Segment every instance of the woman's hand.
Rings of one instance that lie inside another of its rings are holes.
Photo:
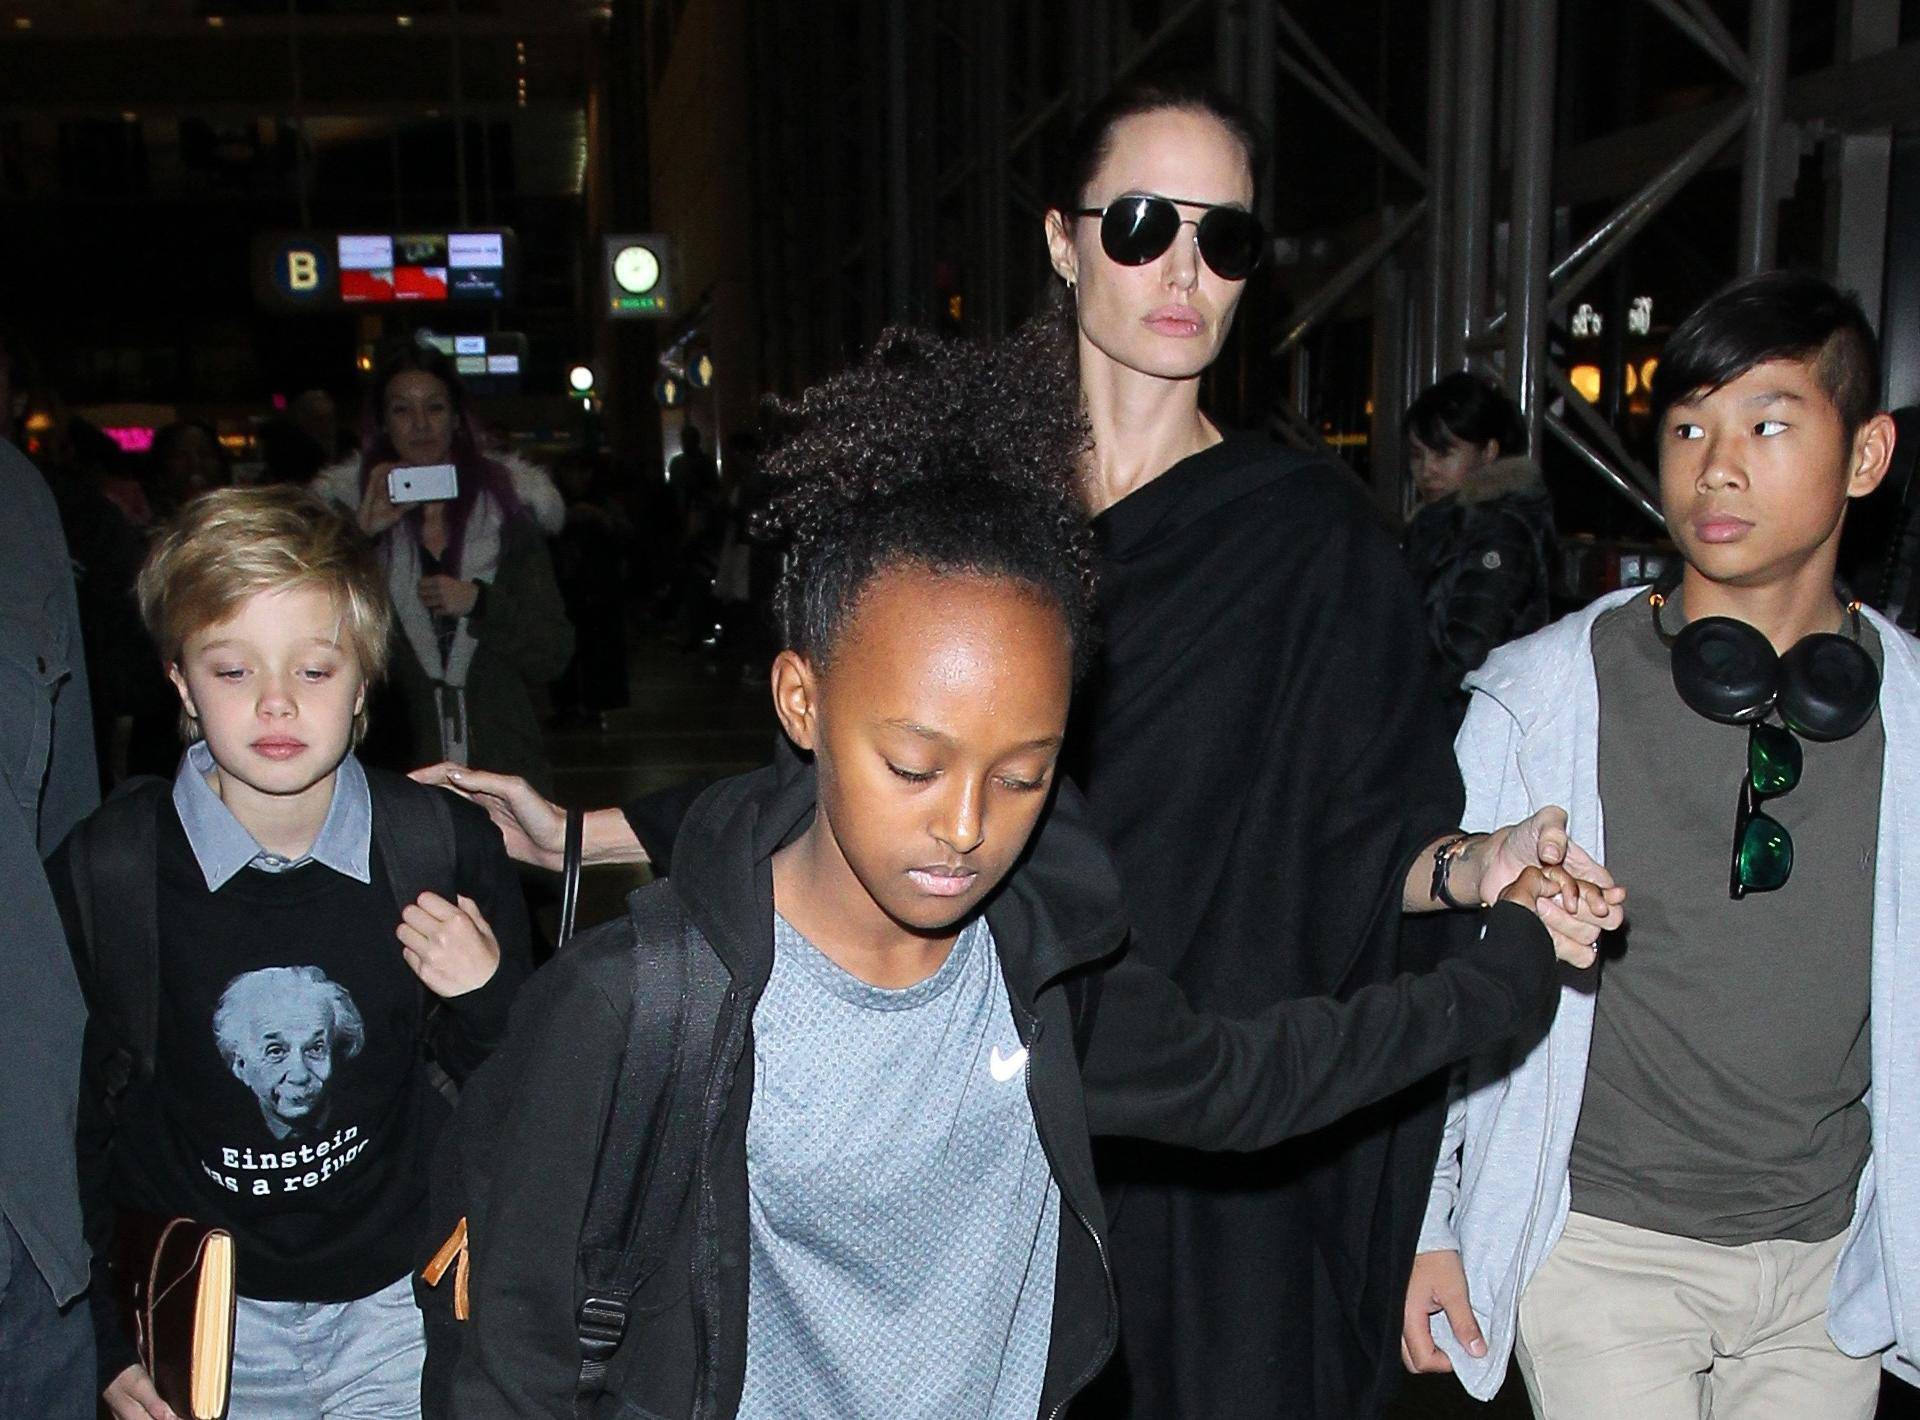
[[[444,787],[482,806],[501,832],[508,855],[516,861],[557,871],[563,867],[565,811],[538,793],[524,778],[471,768],[447,760],[412,772],[411,777],[422,784]],[[650,859],[619,809],[589,810],[583,823],[583,862],[588,864],[645,863]]]
[[[389,495],[388,475],[398,464],[393,461],[385,461],[374,466],[370,471],[357,516],[357,522],[363,532],[371,537],[377,537],[395,525],[404,514],[404,510],[393,502]]]
[[[1600,891],[1597,899],[1584,892],[1579,899],[1583,915],[1591,909],[1591,923],[1600,931],[1617,929],[1624,920],[1625,888],[1616,884],[1610,872],[1568,835],[1566,810],[1548,805],[1526,819],[1473,840],[1456,868],[1457,896],[1465,898],[1470,889],[1484,905],[1493,903],[1525,868],[1535,866],[1544,868],[1563,867],[1574,878]],[[1548,919],[1549,928],[1558,933],[1562,923]]]
[[[411,772],[411,777],[420,783],[448,788],[484,808],[501,832],[508,855],[516,861],[554,870],[561,869],[564,845],[565,813],[559,806],[545,799],[522,777],[472,769],[449,760]]]
[[[150,1375],[142,1366],[136,1364],[126,1368],[105,1388],[102,1397],[105,1407],[116,1420],[179,1420],[178,1416],[159,1396]]]
[[[420,578],[418,593],[421,601],[429,610],[439,615],[464,616],[472,611],[479,598],[479,584],[440,574]]]
[[[434,994],[444,999],[463,995],[486,984],[498,967],[501,951],[492,930],[473,899],[461,894],[453,904],[433,892],[424,892],[403,913],[395,934],[403,945],[403,955],[409,967]]]
[[[1584,970],[1597,961],[1597,943],[1608,907],[1603,887],[1577,878],[1562,868],[1528,866],[1501,892],[1498,901],[1518,904],[1534,911],[1548,929],[1556,956],[1563,962]]]

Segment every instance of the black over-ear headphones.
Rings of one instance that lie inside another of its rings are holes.
[[[1781,656],[1758,629],[1734,618],[1710,615],[1690,622],[1677,633],[1668,633],[1661,620],[1669,589],[1661,589],[1649,597],[1656,632],[1670,649],[1673,683],[1682,700],[1698,714],[1724,724],[1751,724],[1777,709],[1787,727],[1803,738],[1818,741],[1840,740],[1859,732],[1877,707],[1881,681],[1879,669],[1860,641],[1860,603],[1848,602],[1849,636],[1823,632],[1806,636]]]

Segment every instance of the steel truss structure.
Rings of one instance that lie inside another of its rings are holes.
[[[1892,129],[1920,123],[1920,45],[1898,45],[1900,0],[1838,0],[1840,49],[1829,67],[1788,79],[1789,0],[1745,0],[1745,35],[1736,34],[1712,0],[1636,0],[1738,82],[1738,96],[1560,149],[1553,128],[1564,0],[1428,0],[1425,11],[1429,74],[1424,136],[1399,133],[1315,39],[1310,5],[1262,0],[754,0],[761,327],[769,382],[790,387],[838,364],[886,321],[952,321],[993,335],[1031,311],[1044,280],[1040,234],[1050,159],[1076,113],[1116,81],[1166,63],[1204,70],[1259,117],[1274,115],[1282,85],[1308,95],[1425,195],[1338,237],[1352,252],[1313,286],[1294,290],[1291,317],[1254,333],[1260,357],[1286,365],[1269,416],[1276,434],[1306,446],[1320,443],[1310,407],[1309,338],[1332,316],[1371,312],[1371,478],[1381,503],[1398,513],[1404,491],[1398,417],[1414,389],[1449,370],[1475,368],[1503,381],[1520,404],[1535,442],[1548,435],[1656,525],[1657,484],[1603,411],[1576,394],[1552,353],[1569,308],[1691,181],[1737,154],[1741,181],[1734,243],[1742,272],[1774,263],[1780,202],[1793,185],[1803,149],[1825,144],[1829,179],[1827,264],[1877,314],[1883,285]],[[1590,231],[1564,234],[1569,211],[1610,201],[1614,205]]]

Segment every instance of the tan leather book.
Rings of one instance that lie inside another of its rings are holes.
[[[229,1404],[237,1296],[233,1239],[229,1232],[182,1218],[161,1219],[123,1213],[120,1221],[122,1266],[118,1270],[131,1289],[123,1298],[138,1353],[161,1398],[179,1415],[196,1420],[225,1420]]]

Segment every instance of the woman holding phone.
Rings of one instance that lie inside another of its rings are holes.
[[[357,511],[359,526],[376,541],[387,571],[401,645],[392,659],[392,713],[373,716],[373,759],[401,769],[437,758],[518,775],[551,792],[552,777],[531,692],[564,671],[574,644],[544,539],[564,524],[564,503],[547,473],[509,453],[490,454],[478,443],[468,398],[450,358],[409,341],[380,363],[370,390],[363,452],[322,470],[313,487],[330,500]]]

